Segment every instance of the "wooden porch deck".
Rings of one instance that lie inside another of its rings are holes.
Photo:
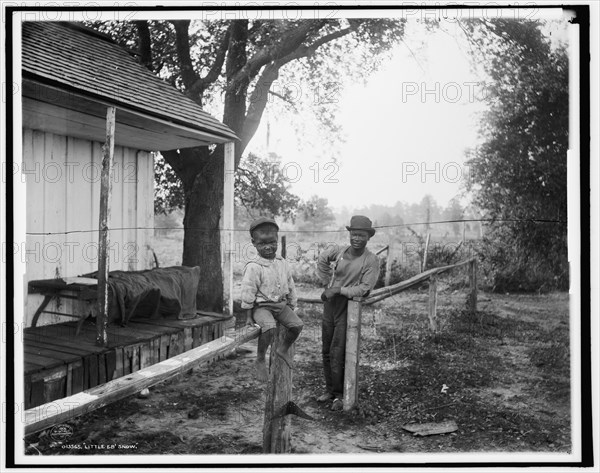
[[[25,390],[25,410],[92,388],[190,350],[223,336],[226,323],[232,319],[225,316],[201,315],[195,318],[186,320],[164,319],[138,319],[128,322],[127,326],[108,325],[108,348],[95,346],[96,332],[95,322],[84,321],[78,335],[76,322],[26,328],[24,332]]]

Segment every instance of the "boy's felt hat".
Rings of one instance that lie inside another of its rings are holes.
[[[274,225],[277,229],[279,232],[279,227],[276,222],[272,219],[267,217],[260,217],[252,221],[249,230],[251,235],[254,230],[260,226],[267,224],[269,224]]]
[[[356,230],[360,230],[367,231],[371,237],[375,234],[376,230],[372,226],[372,222],[368,217],[360,215],[356,215],[351,218],[350,225],[345,228],[349,231]]]

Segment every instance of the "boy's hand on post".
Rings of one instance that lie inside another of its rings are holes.
[[[329,300],[335,296],[341,293],[341,288],[339,287],[331,287],[333,288],[328,288],[322,293],[321,298],[324,301]]]
[[[245,326],[250,327],[254,326],[256,325],[252,317],[252,309],[247,309],[245,313],[246,313],[246,319]]]

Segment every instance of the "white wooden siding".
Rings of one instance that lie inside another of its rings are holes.
[[[102,147],[101,143],[25,128],[23,132],[23,167],[27,193],[26,211],[27,215],[26,262],[27,280],[77,276],[97,270],[98,225]],[[153,162],[150,153],[116,145],[111,202],[110,235],[110,270],[137,270],[150,268],[152,261],[150,247],[152,240],[153,212]],[[48,310],[60,312],[74,313],[87,309],[79,304],[65,300],[48,305]],[[26,303],[24,324],[29,327],[35,311],[43,299],[40,295],[28,295]],[[37,325],[45,325],[74,319],[44,313]]]

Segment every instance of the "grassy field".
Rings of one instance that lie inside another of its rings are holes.
[[[540,452],[567,453],[571,451],[570,422],[569,321],[568,294],[516,295],[479,294],[478,312],[474,316],[464,311],[466,295],[461,274],[451,274],[439,280],[439,330],[434,333],[427,326],[427,285],[364,308],[363,314],[358,409],[348,412],[334,412],[314,399],[323,390],[320,338],[321,305],[302,304],[299,311],[306,325],[296,345],[296,368],[294,372],[294,400],[315,420],[292,419],[292,445],[294,454],[330,453],[398,454],[426,452]],[[42,433],[25,438],[26,453],[50,455],[115,454],[261,454],[265,387],[256,381],[254,371],[256,340],[237,350],[224,360],[199,368],[152,388],[149,398],[131,397],[70,421],[74,434],[68,444],[84,445],[128,444],[127,450],[69,449]],[[457,432],[418,438],[401,428],[408,423],[452,421],[458,425]],[[319,290],[300,284],[299,289],[304,295],[315,295]]]

